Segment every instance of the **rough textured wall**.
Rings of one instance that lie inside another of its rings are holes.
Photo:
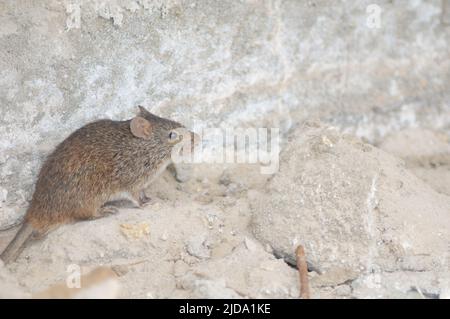
[[[366,7],[374,1],[256,1],[181,1],[177,0],[95,1],[24,1],[5,0],[0,3],[0,135],[0,201],[1,205],[0,226],[11,222],[26,205],[40,162],[53,146],[75,129],[89,121],[105,117],[119,119],[130,117],[138,104],[146,105],[154,112],[187,123],[194,123],[206,126],[279,126],[284,132],[304,118],[319,117],[373,141],[390,130],[417,125],[448,129],[450,124],[450,27],[443,24],[442,1],[376,1],[381,9],[380,28],[368,28]]]

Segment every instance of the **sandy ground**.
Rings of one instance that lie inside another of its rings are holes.
[[[301,243],[305,245],[310,266],[309,278],[313,298],[443,298],[449,295],[449,263],[450,245],[446,230],[450,220],[450,147],[445,134],[420,130],[402,132],[389,136],[375,148],[352,138],[348,138],[318,125],[300,133],[308,137],[300,145],[305,152],[283,148],[281,162],[280,173],[274,176],[260,174],[259,165],[198,165],[190,168],[191,178],[184,182],[177,181],[176,171],[168,170],[146,192],[152,200],[145,208],[122,208],[119,214],[92,221],[64,226],[54,231],[42,240],[30,243],[16,262],[6,266],[0,264],[0,297],[29,297],[66,280],[77,268],[83,275],[103,265],[113,271],[117,287],[102,286],[88,297],[146,298],[299,298],[299,279],[290,254],[296,244]],[[327,180],[322,174],[333,170],[346,176],[337,187],[333,181],[341,181],[339,176],[317,188],[316,179]],[[409,193],[425,202],[417,213],[409,203]],[[0,233],[0,250],[11,239],[16,229]],[[326,212],[318,223],[306,223],[318,209]],[[379,189],[373,190],[372,171],[380,172]],[[443,231],[435,236],[425,233],[437,224],[443,225]],[[362,218],[366,207],[374,208],[374,220]],[[287,172],[292,166],[306,174],[302,178]],[[341,262],[333,257],[333,252],[348,254]],[[371,253],[371,265],[366,267],[366,251]],[[292,244],[291,230],[300,236]],[[305,199],[317,206],[310,206],[299,203]],[[431,220],[421,227],[420,218]],[[366,226],[376,222],[375,232]],[[342,154],[355,152],[350,160]],[[296,214],[285,215],[292,209]],[[410,148],[412,138],[416,147]],[[347,229],[352,233],[347,240]]]

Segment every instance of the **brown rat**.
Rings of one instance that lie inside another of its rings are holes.
[[[197,142],[197,135],[188,131],[179,123],[156,116],[140,106],[139,115],[130,120],[123,121],[101,120],[86,125],[77,130],[57,146],[44,163],[38,176],[33,196],[24,218],[24,223],[15,237],[3,252],[0,257],[6,263],[16,259],[29,237],[41,236],[59,225],[81,220],[93,219],[117,212],[117,207],[106,204],[114,200],[126,198],[133,200],[139,207],[149,201],[142,190],[171,163],[171,154],[173,147],[189,135],[189,142]]]

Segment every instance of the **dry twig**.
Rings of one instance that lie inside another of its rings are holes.
[[[300,298],[305,299],[310,299],[310,293],[308,277],[308,271],[305,253],[304,247],[301,245],[299,245],[296,250],[296,258],[297,266],[299,274],[300,282]]]

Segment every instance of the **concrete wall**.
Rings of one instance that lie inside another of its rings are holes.
[[[28,1],[3,0],[0,4],[0,135],[0,226],[10,223],[22,212],[30,195],[39,164],[52,147],[72,131],[89,121],[100,118],[123,119],[132,116],[136,105],[143,104],[156,113],[190,124],[194,123],[206,126],[241,126],[248,125],[281,127],[284,132],[306,118],[318,117],[373,141],[392,130],[410,126],[426,126],[450,130],[450,28],[446,23],[442,0],[386,1],[303,1],[299,0],[273,1],[244,0],[240,1],[123,0],[101,1],[64,0]],[[378,29],[376,14],[378,7],[381,11]],[[367,6],[375,2],[379,7]]]

